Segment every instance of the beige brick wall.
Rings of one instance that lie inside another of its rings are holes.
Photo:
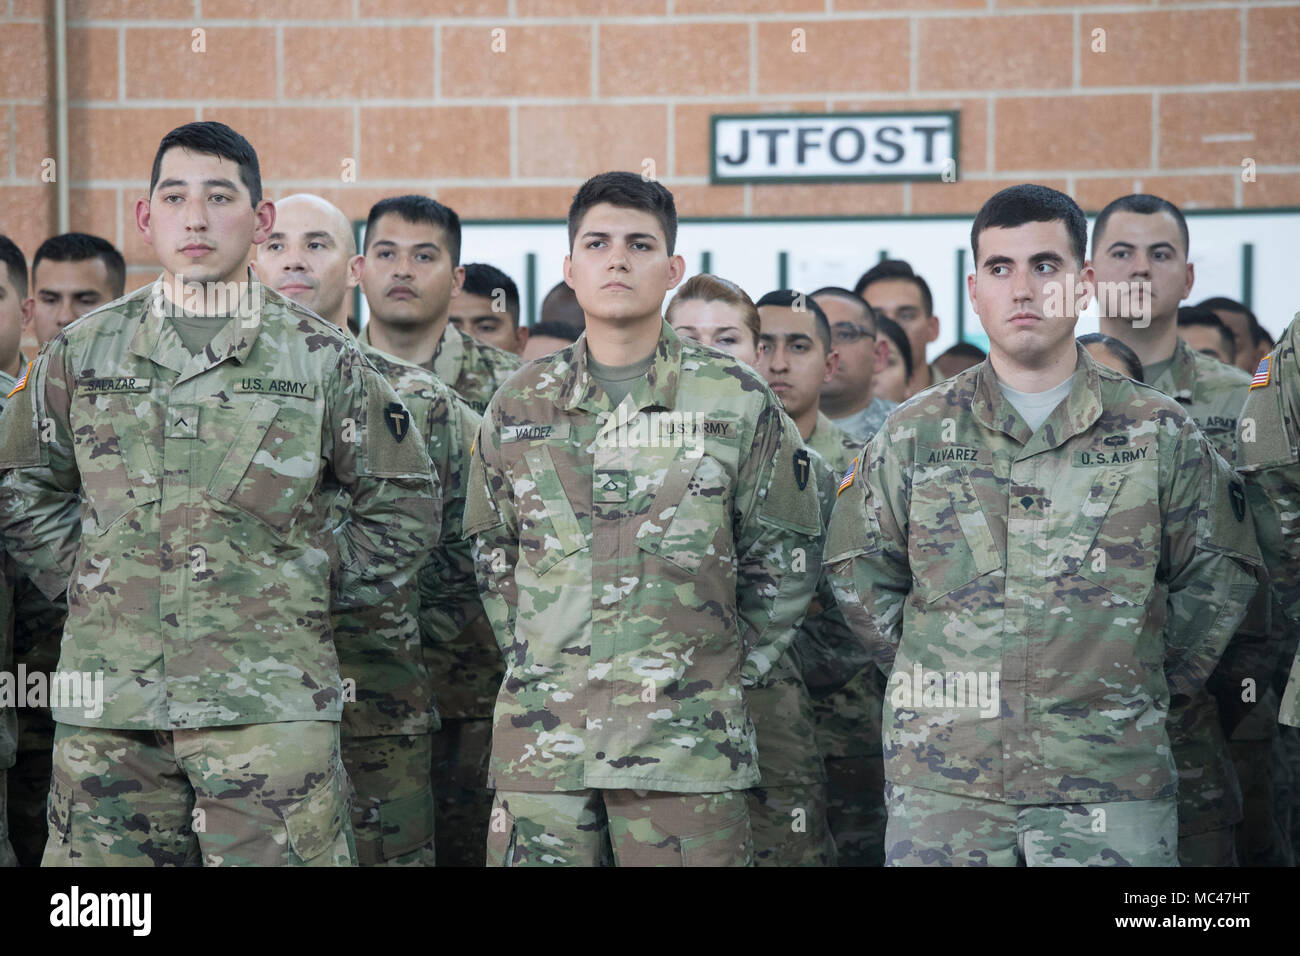
[[[71,226],[112,238],[129,257],[134,285],[153,275],[149,251],[137,237],[132,212],[160,135],[189,119],[220,119],[243,131],[258,149],[269,196],[304,189],[325,194],[358,219],[376,198],[405,190],[431,193],[469,218],[562,218],[576,183],[605,168],[639,169],[649,157],[685,216],[967,213],[1001,186],[1030,179],[1068,190],[1089,210],[1133,189],[1151,190],[1192,209],[1300,205],[1300,0],[1086,3],[1057,0],[239,0],[68,0],[70,169]],[[959,183],[711,186],[708,181],[709,115],[716,112],[897,110],[960,110]],[[41,161],[54,155],[52,4],[44,0],[0,0],[0,227],[30,254],[55,225],[56,186],[41,181]],[[1242,182],[1242,160],[1256,162],[1256,182]],[[505,52],[492,53],[493,29],[505,29]],[[806,53],[791,50],[795,29],[804,31]],[[195,28],[204,30],[205,52],[191,49]],[[1105,52],[1092,51],[1096,29],[1105,30]],[[356,182],[340,178],[347,160],[355,162]]]

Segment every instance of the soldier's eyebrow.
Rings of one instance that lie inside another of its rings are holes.
[[[228,179],[220,178],[202,180],[202,185],[211,189],[223,189],[238,192],[238,187],[234,182]],[[184,188],[190,184],[187,180],[175,178],[169,178],[158,183],[155,190],[179,187]]]
[[[637,241],[653,243],[658,241],[657,235],[650,233],[635,232],[626,234],[625,239],[629,242]],[[597,231],[587,231],[582,236],[583,240],[594,238],[595,239],[610,240],[611,234],[607,232]]]
[[[773,333],[760,333],[760,341],[769,341],[781,339],[789,343],[800,341],[812,342],[810,334],[799,332],[777,334]]]
[[[1014,261],[1011,257],[1000,255],[991,255],[983,261],[981,268],[991,268],[1000,265],[1013,265]]]
[[[427,241],[410,244],[410,248],[415,249],[423,249],[427,248],[439,251],[441,251],[441,247],[436,242]],[[394,240],[384,239],[375,239],[371,245],[371,249],[377,246],[384,246],[399,247],[400,244]]]
[[[1034,254],[1029,259],[1031,266],[1046,262],[1057,265],[1064,265],[1064,259],[1059,253],[1052,251],[1045,251]]]

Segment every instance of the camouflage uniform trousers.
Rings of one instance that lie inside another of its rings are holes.
[[[836,847],[827,823],[827,790],[825,782],[811,782],[752,788],[746,791],[753,841],[755,866],[836,866]]]
[[[1178,823],[1176,798],[1081,804],[1017,805],[886,783],[885,797],[889,815],[886,837],[886,866],[1177,866]]]
[[[497,790],[491,814],[487,844],[487,866],[750,866],[753,862],[753,845],[745,791],[692,794],[651,791],[585,789],[577,791],[526,792]]]
[[[1300,728],[1279,724],[1279,734],[1272,758],[1274,805],[1276,820],[1284,839],[1290,842],[1294,859],[1300,860],[1300,787],[1296,786],[1300,771]]]
[[[20,714],[19,749],[15,766],[9,772],[9,822],[12,845],[20,866],[40,866],[48,835],[47,816],[52,764],[52,755],[55,725],[47,710],[30,710]]]
[[[443,718],[441,729],[431,739],[432,769],[438,824],[436,837],[437,857],[441,866],[483,866],[483,846],[488,838],[488,823],[493,803],[493,793],[486,785],[491,747],[491,718]]]
[[[433,734],[341,737],[343,761],[353,788],[351,822],[355,840],[358,866],[435,866],[435,811],[432,785],[428,775]]]
[[[57,724],[49,805],[49,839],[41,865],[127,866],[232,865],[354,866],[355,850],[348,815],[348,784],[340,753],[338,722],[299,721],[167,731],[133,731]]]
[[[828,779],[827,821],[835,843],[839,866],[880,867],[884,862],[884,847],[887,815],[884,797],[884,775],[883,756],[827,758],[825,762]]]
[[[1294,852],[1281,820],[1281,807],[1277,805],[1278,789],[1274,768],[1276,763],[1275,754],[1279,749],[1279,736],[1271,740],[1230,740],[1229,747],[1243,791],[1245,818],[1237,828],[1236,857],[1240,866],[1295,866]]]

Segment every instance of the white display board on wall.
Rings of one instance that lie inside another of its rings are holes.
[[[957,341],[959,322],[966,340],[985,347],[987,341],[966,297],[964,275],[972,270],[969,239],[972,217],[916,217],[888,218],[790,219],[683,219],[679,224],[677,250],[686,260],[688,276],[707,270],[736,282],[755,298],[782,286],[810,291],[825,284],[852,287],[864,271],[883,257],[906,259],[931,287],[941,327],[940,338],[932,347],[932,356]],[[1292,272],[1300,242],[1300,209],[1197,211],[1187,212],[1196,280],[1189,302],[1216,295],[1248,300],[1263,325],[1276,337],[1300,309],[1300,297]],[[568,250],[567,227],[560,221],[468,221],[463,226],[461,262],[489,262],[513,276],[520,289],[525,324],[534,323],[544,294],[562,278],[562,260]],[[1097,330],[1095,305],[1079,320],[1078,335]]]

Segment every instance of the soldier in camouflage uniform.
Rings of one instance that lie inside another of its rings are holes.
[[[671,195],[662,185],[629,173],[606,173],[583,184],[569,210],[571,252],[564,271],[587,316],[587,331],[573,346],[527,365],[498,390],[487,409],[473,458],[466,518],[487,613],[506,658],[506,676],[496,703],[491,768],[496,791],[487,854],[490,863],[595,865],[610,851],[618,865],[747,865],[753,856],[744,790],[759,783],[754,729],[742,690],[764,680],[788,648],[816,586],[820,562],[810,553],[801,573],[794,552],[820,533],[821,522],[808,453],[769,389],[751,369],[713,350],[679,338],[660,317],[663,295],[681,279],[684,263],[672,253],[677,223]]]
[[[33,255],[31,294],[25,306],[24,328],[33,334],[41,348],[67,325],[86,313],[124,295],[125,263],[119,251],[104,238],[80,233],[66,233],[46,239]],[[11,836],[20,865],[39,865],[47,837],[46,813],[55,726],[48,707],[30,704],[19,710],[19,749],[16,765],[9,775]],[[15,666],[25,667],[28,674],[55,671],[67,610],[64,598],[50,602],[26,576],[14,582],[15,624],[13,637]],[[6,395],[16,382],[10,380],[0,387]]]
[[[1093,263],[1102,294],[1098,296],[1101,330],[1131,347],[1143,363],[1144,381],[1176,399],[1219,453],[1231,462],[1233,436],[1249,382],[1248,374],[1193,349],[1177,335],[1178,303],[1189,294],[1195,275],[1190,263],[1186,222],[1177,207],[1156,196],[1130,195],[1111,202],[1099,214],[1092,238]],[[1171,710],[1168,729],[1179,774],[1179,855],[1181,866],[1236,866],[1236,830],[1244,818],[1243,793],[1226,737],[1235,727],[1255,741],[1241,747],[1262,751],[1266,762],[1277,701],[1267,699],[1268,679],[1276,665],[1277,642],[1269,640],[1268,593],[1262,589],[1207,685]],[[1257,684],[1261,704],[1241,726],[1252,705],[1242,702],[1242,680]],[[1256,816],[1268,817],[1269,801],[1256,802]],[[1263,792],[1269,789],[1265,762]]]
[[[440,724],[421,631],[430,643],[455,639],[471,618],[482,614],[468,543],[460,535],[469,452],[480,418],[431,373],[362,344],[362,351],[396,390],[419,428],[443,491],[442,541],[417,583],[404,584],[385,603],[335,614],[333,624],[346,695],[341,730],[343,761],[354,788],[352,822],[360,865],[435,865],[435,809],[430,773],[433,734]],[[275,227],[258,250],[257,265],[267,284],[315,312],[340,329],[346,329],[349,298],[362,266],[348,220],[339,209],[318,196],[300,194],[278,201]],[[334,505],[341,522],[352,505],[345,493]]]
[[[178,127],[159,144],[148,198],[137,206],[137,223],[165,266],[160,281],[82,318],[50,342],[16,387],[0,422],[0,528],[12,556],[51,599],[67,591],[69,612],[59,670],[100,676],[104,696],[95,711],[67,699],[53,708],[57,726],[45,865],[186,864],[346,865],[354,861],[338,730],[343,695],[330,624],[330,606],[374,605],[416,573],[440,527],[440,499],[422,437],[394,392],[347,336],[254,280],[239,281],[251,242],[265,240],[275,209],[262,199],[256,156],[248,142],[223,124],[204,122]],[[354,498],[348,522],[332,535],[330,506],[341,488]]]
[[[425,196],[404,196],[381,200],[369,212],[365,241],[365,266],[362,283],[372,317],[360,340],[433,373],[475,412],[481,413],[495,391],[521,363],[516,356],[482,343],[449,323],[448,314],[464,275],[459,260],[461,233],[456,212]],[[492,796],[486,786],[492,710],[503,674],[502,657],[485,616],[472,617],[458,636],[425,646],[426,661],[434,676],[442,730],[433,739],[432,773],[438,814],[437,851],[440,864],[459,866],[480,866]]]
[[[1226,464],[1175,400],[1098,365],[1072,339],[1078,311],[1088,299],[1059,298],[1060,286],[1092,285],[1084,259],[1086,220],[1069,196],[1037,185],[1005,189],[987,201],[971,229],[976,273],[967,279],[971,300],[991,341],[990,358],[902,405],[868,447],[866,460],[843,481],[828,537],[826,564],[848,622],[874,644],[880,665],[890,670],[885,708],[886,864],[1177,865],[1176,773],[1165,727],[1171,695],[1191,695],[1206,681],[1256,590],[1259,556],[1241,487]]]
[[[826,765],[828,818],[840,866],[881,866],[884,858],[883,846],[886,821],[881,716],[884,703],[884,674],[869,660],[844,686],[815,701],[816,739]],[[862,299],[845,288],[826,287],[813,293],[812,299],[826,311],[831,327],[833,345],[842,358],[834,379],[823,388],[821,405],[825,406],[829,390],[845,374],[844,357],[860,351],[856,389],[870,396],[877,329],[873,313]],[[836,472],[836,486],[897,404],[876,398],[858,413],[833,422],[820,408],[815,426],[805,443],[820,453]]]
[[[842,287],[826,286],[813,293],[812,298],[825,312],[831,326],[833,346],[839,355],[839,362],[835,373],[822,389],[820,410],[836,427],[863,444],[871,439],[897,403],[873,396],[875,363],[888,353],[888,346],[878,339],[878,330],[873,310],[861,297]]]

